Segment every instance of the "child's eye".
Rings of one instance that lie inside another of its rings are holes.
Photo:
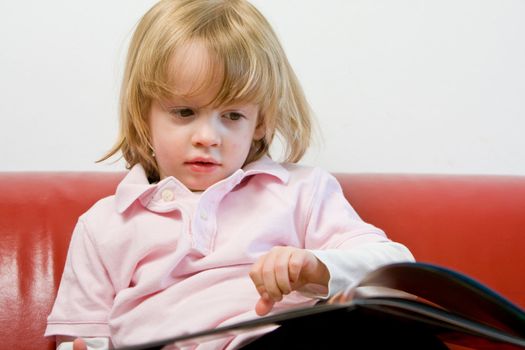
[[[187,118],[192,116],[195,114],[193,110],[189,108],[174,108],[169,110],[170,114],[175,116],[183,118]]]
[[[239,120],[244,117],[243,115],[237,112],[229,112],[224,114],[224,117],[230,120],[235,121]]]

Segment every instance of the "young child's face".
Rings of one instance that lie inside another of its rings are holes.
[[[169,100],[153,101],[149,116],[149,123],[153,147],[161,178],[174,176],[192,191],[201,191],[227,177],[243,166],[251,147],[252,141],[264,137],[263,125],[258,125],[259,108],[256,104],[242,103],[225,106],[213,106],[209,104],[216,95],[220,87],[221,79],[209,80],[207,66],[210,62],[207,50],[201,45],[195,43],[177,52],[172,59],[171,65],[173,72],[171,79],[177,95]]]

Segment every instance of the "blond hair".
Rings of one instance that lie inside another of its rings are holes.
[[[185,44],[196,40],[204,44],[218,65],[223,77],[221,87],[213,103],[222,104],[241,100],[259,104],[260,118],[266,132],[264,138],[254,143],[245,163],[253,161],[268,153],[270,145],[277,133],[282,140],[285,150],[285,161],[296,162],[300,160],[310,143],[312,128],[311,112],[299,82],[276,35],[268,22],[256,8],[245,0],[163,0],[158,3],[143,16],[134,33],[129,48],[120,97],[120,133],[116,144],[101,160],[106,160],[120,151],[127,163],[128,169],[140,162],[151,181],[159,179],[158,167],[152,154],[148,121],[149,110],[153,100],[169,97],[173,92],[170,82],[170,62],[175,52]]]

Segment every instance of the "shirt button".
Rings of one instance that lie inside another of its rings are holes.
[[[172,190],[166,189],[162,191],[161,196],[163,200],[163,201],[168,202],[173,200],[174,196],[174,194]]]
[[[203,210],[202,212],[201,210],[200,217],[201,219],[205,221],[209,218],[208,217],[207,213]]]

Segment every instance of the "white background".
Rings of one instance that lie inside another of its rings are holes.
[[[322,136],[303,160],[304,164],[319,165],[331,171],[365,172],[514,174],[525,175],[525,0],[253,0],[274,26],[302,83],[318,120]],[[124,58],[133,27],[155,0],[36,0],[18,1],[0,0],[0,171],[35,170],[123,170],[123,164],[94,164],[114,142],[117,132],[117,102]]]

